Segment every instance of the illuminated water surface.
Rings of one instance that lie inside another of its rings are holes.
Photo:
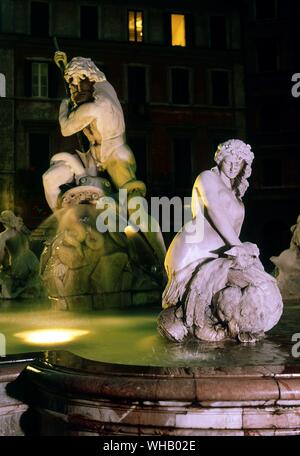
[[[77,313],[57,311],[52,311],[46,301],[35,302],[21,301],[0,301],[0,331],[6,338],[6,354],[11,354],[42,351],[50,349],[64,349],[86,358],[100,361],[127,364],[165,366],[193,366],[198,365],[213,366],[287,364],[298,363],[300,358],[293,358],[291,354],[292,343],[291,339],[294,333],[300,333],[300,304],[291,304],[285,306],[284,314],[279,324],[271,331],[266,339],[254,346],[243,346],[231,341],[220,343],[185,343],[184,345],[174,344],[164,340],[156,331],[156,319],[160,310],[159,306],[148,309],[131,309],[98,311],[87,313]]]

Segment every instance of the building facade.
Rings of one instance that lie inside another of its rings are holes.
[[[300,72],[299,53],[299,32],[300,6],[297,0],[246,0],[244,4],[243,19],[244,46],[245,58],[247,121],[247,140],[252,146],[255,153],[255,164],[251,187],[248,197],[248,209],[245,229],[252,239],[263,246],[262,254],[265,265],[274,268],[269,261],[270,255],[276,255],[289,246],[291,236],[290,227],[295,223],[300,211],[300,140],[299,135],[300,101],[298,97],[293,96],[292,89],[295,82],[292,81],[294,74]]]
[[[198,2],[164,1],[58,1],[2,0],[0,4],[0,71],[6,79],[6,97],[0,97],[1,174],[1,209],[12,207],[24,218],[31,228],[36,227],[49,213],[43,194],[41,176],[49,165],[49,158],[55,153],[62,151],[75,152],[76,137],[62,138],[58,124],[58,112],[60,101],[64,94],[64,86],[58,69],[53,62],[54,49],[53,36],[57,38],[60,49],[66,52],[69,60],[75,56],[91,57],[102,70],[115,88],[124,109],[127,132],[127,141],[133,150],[137,161],[137,176],[146,182],[149,195],[189,195],[194,179],[201,170],[213,165],[213,153],[218,143],[231,137],[246,138],[244,71],[244,55],[242,51],[240,2],[214,0]]]

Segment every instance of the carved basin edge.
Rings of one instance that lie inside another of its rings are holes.
[[[129,401],[187,401],[191,402],[208,401],[276,401],[282,399],[300,400],[300,365],[286,366],[282,365],[218,367],[166,367],[123,365],[89,360],[67,351],[47,351],[42,353],[37,353],[36,358],[29,362],[20,376],[30,388],[34,387],[37,394],[47,391],[60,396],[79,397],[83,399]]]

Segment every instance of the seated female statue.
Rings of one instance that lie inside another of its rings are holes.
[[[192,220],[186,224],[173,240],[166,255],[165,266],[168,277],[168,282],[163,295],[163,312],[159,315],[158,330],[170,340],[181,341],[191,334],[201,340],[216,341],[229,337],[237,338],[242,342],[254,342],[263,336],[264,332],[272,328],[278,321],[282,312],[282,302],[279,290],[273,277],[266,273],[259,259],[259,250],[255,244],[240,241],[240,235],[245,213],[242,198],[249,185],[247,180],[251,174],[251,167],[254,156],[249,145],[240,140],[232,139],[218,146],[215,156],[217,166],[200,174],[195,181],[192,193]]]

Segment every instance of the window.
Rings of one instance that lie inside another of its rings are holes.
[[[188,189],[190,193],[190,190],[192,178],[191,153],[191,139],[184,137],[173,138],[173,145],[174,167],[174,176],[176,189],[181,190]]]
[[[269,19],[273,19],[276,17],[277,9],[276,0],[256,0],[255,3],[255,11],[256,19],[261,20]]]
[[[177,104],[190,104],[190,70],[182,68],[171,68],[171,99],[172,103]]]
[[[31,78],[32,84],[32,91],[31,93],[32,97],[42,98],[43,97],[48,97],[48,63],[32,62],[32,80]]]
[[[277,71],[279,66],[279,54],[278,43],[274,40],[265,40],[262,42],[257,44],[257,72],[266,72]]]
[[[216,106],[228,106],[230,103],[229,79],[229,72],[224,70],[212,70],[211,73],[211,103]]]
[[[141,66],[128,66],[128,99],[129,103],[140,104],[145,103],[146,99],[146,74],[145,67]]]
[[[31,34],[35,36],[44,37],[49,36],[49,7],[48,3],[42,2],[31,2],[31,13],[30,17],[31,21]]]
[[[143,12],[141,11],[128,11],[128,33],[129,41],[136,42],[142,42],[143,40]]]
[[[210,19],[210,47],[213,49],[223,49],[227,48],[227,18],[224,16],[211,16]]]
[[[4,74],[0,73],[0,97],[6,97],[6,79]]]
[[[63,79],[59,70],[53,61],[45,62],[40,62],[36,60],[29,60],[25,59],[24,64],[24,95],[27,97],[32,97],[41,98],[45,97],[54,98],[61,98],[65,96],[65,92]]]
[[[128,143],[134,154],[136,160],[137,168],[136,174],[137,174],[138,179],[139,179],[143,181],[147,181],[147,147],[146,138],[142,136],[129,136],[128,139]]]
[[[185,16],[182,14],[171,14],[171,42],[172,46],[181,46],[185,47],[186,45],[186,39],[185,20]]]
[[[97,6],[80,6],[80,34],[81,38],[88,39],[98,39],[98,11]]]

